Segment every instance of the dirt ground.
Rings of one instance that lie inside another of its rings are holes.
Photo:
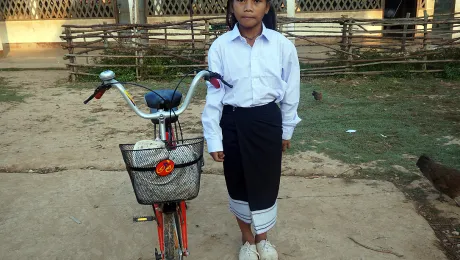
[[[157,237],[154,222],[132,223],[132,216],[152,215],[150,207],[136,204],[128,175],[124,172],[89,170],[69,170],[48,174],[8,173],[1,175],[0,190],[0,249],[1,259],[152,259]],[[279,218],[276,227],[270,234],[270,238],[277,247],[281,260],[298,259],[376,259],[398,259],[395,255],[373,251],[359,245],[351,240],[379,250],[386,249],[403,256],[402,259],[446,259],[442,251],[437,248],[437,240],[432,230],[423,218],[415,213],[414,207],[391,183],[375,181],[358,181],[345,183],[342,179],[283,177],[279,203]],[[227,209],[227,199],[223,175],[204,174],[202,180],[200,195],[189,203],[188,218],[191,256],[186,259],[217,259],[236,260],[240,241],[240,237],[236,222]],[[75,222],[71,217],[77,219],[80,223]]]
[[[133,143],[139,140],[153,138],[154,131],[152,122],[141,118],[132,112],[115,88],[106,93],[101,100],[94,100],[85,105],[83,101],[92,94],[93,89],[75,89],[62,87],[59,82],[64,84],[68,74],[64,71],[15,71],[13,72],[0,72],[0,77],[4,77],[22,94],[31,96],[27,98],[25,103],[0,103],[1,121],[5,122],[4,129],[0,134],[1,151],[0,170],[11,172],[47,172],[59,169],[81,169],[122,170],[124,167],[118,145],[122,143]],[[352,167],[330,159],[323,155],[309,152],[292,156],[285,159],[284,175],[299,175],[303,176],[314,175],[338,175],[343,172],[352,173]],[[203,102],[194,102],[181,117],[181,125],[185,137],[194,137],[202,135],[202,128],[200,119]],[[210,160],[206,156],[206,173],[222,173],[221,165]],[[141,99],[143,91],[132,87],[128,88],[135,98],[138,106],[146,111]]]
[[[152,138],[153,132],[152,124],[134,114],[114,89],[106,93],[103,98],[84,105],[83,101],[92,93],[92,89],[65,88],[58,84],[68,79],[65,71],[30,71],[0,71],[0,77],[5,77],[21,94],[28,95],[24,103],[0,103],[0,170],[0,259],[152,259],[153,248],[152,243],[156,243],[156,232],[152,223],[132,223],[131,218],[136,215],[151,214],[150,208],[136,203],[128,176],[125,171],[118,144]],[[407,259],[447,259],[440,246],[440,241],[426,219],[418,213],[421,206],[410,201],[392,183],[381,181],[350,180],[341,178],[354,172],[356,166],[344,164],[317,153],[309,152],[285,157],[278,225],[271,236],[281,254],[281,259],[397,259],[396,255],[371,249],[386,249]],[[225,186],[220,164],[210,161],[206,155],[205,169],[200,196],[190,203],[191,208],[189,212],[191,259],[236,259],[239,237],[234,220],[227,210]],[[195,102],[182,116],[181,124],[187,137],[201,135],[200,113],[203,103]],[[429,202],[449,217],[458,218],[459,211],[451,202],[439,203],[434,196],[428,198]],[[430,190],[425,181],[413,185]],[[80,220],[81,224],[74,222],[70,215]],[[141,92],[131,91],[136,96],[141,97]],[[454,230],[445,228],[449,235]]]
[[[26,48],[22,49],[16,49],[8,52],[7,56],[0,59],[0,69],[9,68],[7,69],[15,68],[19,69],[28,68],[60,68],[65,69],[65,65],[66,61],[62,59],[63,55],[68,53],[68,51],[60,48],[41,48],[33,49]]]

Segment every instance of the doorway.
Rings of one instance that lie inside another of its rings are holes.
[[[435,0],[433,20],[436,21],[441,21],[450,19],[454,18],[455,6],[455,0]],[[452,36],[453,24],[447,23],[434,23],[432,29],[433,35],[442,38],[451,38]]]
[[[417,13],[417,0],[385,0],[384,19],[406,18],[406,15],[409,14],[409,18],[416,17]],[[403,37],[402,31],[404,27],[403,25],[394,25],[392,26],[384,26],[385,31],[384,36],[393,37]],[[411,32],[406,34],[406,37],[409,38],[414,36],[414,32],[415,26],[410,24],[407,28]]]

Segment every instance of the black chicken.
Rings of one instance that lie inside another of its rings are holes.
[[[456,202],[457,206],[460,206],[459,202],[455,199],[460,195],[460,171],[447,167],[435,162],[425,155],[421,155],[418,160],[416,164],[424,176],[431,182],[435,189],[440,192],[440,198],[442,198],[442,194],[445,194]]]
[[[312,97],[313,96],[315,100],[322,100],[322,93],[320,92],[318,92],[314,90],[312,93]]]

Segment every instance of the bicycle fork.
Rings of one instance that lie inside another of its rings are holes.
[[[181,201],[178,208],[179,210],[179,215],[178,213],[179,219],[179,221],[181,229],[181,234],[183,245],[183,252],[184,256],[188,256],[189,255],[188,246],[187,226],[186,215],[186,205],[185,201]]]
[[[176,205],[175,209],[178,213],[178,218],[179,216],[178,222],[180,226],[180,235],[179,239],[180,241],[179,246],[183,247],[181,248],[183,256],[189,256],[188,245],[187,227],[186,212],[186,205],[185,201],[181,201],[178,206]],[[158,236],[160,247],[160,253],[157,252],[157,249],[155,249],[155,260],[164,260],[165,254],[164,233],[163,210],[159,204],[154,204],[153,207],[155,214],[157,225]]]

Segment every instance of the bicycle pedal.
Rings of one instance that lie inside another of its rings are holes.
[[[138,222],[153,221],[155,220],[155,217],[153,216],[143,216],[139,217],[133,217],[133,222]]]
[[[157,248],[155,248],[155,260],[162,260],[162,258],[161,254],[158,253]]]

